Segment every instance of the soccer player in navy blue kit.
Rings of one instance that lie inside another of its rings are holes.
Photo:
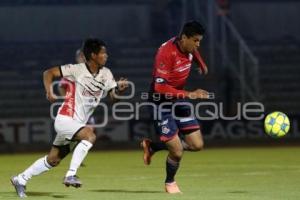
[[[151,161],[151,156],[157,151],[165,149],[169,151],[166,161],[166,170],[165,189],[167,193],[175,194],[181,192],[174,178],[179,166],[183,154],[183,150],[194,151],[198,151],[202,149],[204,144],[200,127],[197,120],[191,112],[191,108],[185,99],[209,99],[210,95],[207,91],[200,89],[193,91],[189,91],[183,90],[190,72],[192,61],[196,61],[202,74],[207,74],[208,70],[198,51],[205,30],[201,24],[195,21],[185,23],[178,37],[171,38],[170,40],[162,44],[158,50],[155,59],[153,74],[153,80],[150,92],[151,101],[155,104],[155,112],[157,115],[153,117],[156,132],[158,132],[161,143],[155,143],[148,139],[144,139],[141,143],[144,151],[143,159],[145,164],[149,165]],[[181,135],[185,140],[179,139]],[[158,96],[159,94],[160,98],[152,98]],[[173,107],[175,112],[171,112]]]

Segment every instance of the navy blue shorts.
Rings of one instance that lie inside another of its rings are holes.
[[[170,140],[179,133],[182,134],[186,134],[200,129],[199,123],[191,111],[191,107],[190,107],[186,105],[176,105],[173,112],[173,114],[171,110],[169,111],[165,111],[165,109],[162,113],[157,107],[157,113],[159,117],[158,118],[154,120],[154,124],[156,132],[159,136],[161,141],[165,142]]]

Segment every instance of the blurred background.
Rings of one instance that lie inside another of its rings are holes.
[[[196,66],[193,67],[187,88],[191,90],[199,87],[215,93],[216,97],[215,102],[222,105],[218,110],[226,116],[234,116],[240,110],[239,106],[249,102],[261,102],[264,106],[264,114],[274,111],[282,111],[289,116],[291,123],[290,133],[283,139],[275,140],[264,134],[262,119],[248,121],[244,119],[200,121],[208,147],[216,145],[290,144],[299,143],[300,135],[299,125],[300,107],[300,28],[298,20],[300,16],[300,2],[295,0],[132,0],[125,1],[112,0],[0,0],[0,7],[0,96],[0,152],[9,152],[46,149],[50,146],[55,135],[53,128],[53,121],[50,117],[50,103],[46,100],[42,80],[42,72],[50,67],[75,62],[75,51],[80,48],[84,39],[88,37],[96,37],[105,41],[108,47],[109,59],[107,65],[112,71],[116,78],[125,77],[135,83],[135,97],[125,102],[142,103],[141,94],[148,91],[151,80],[151,74],[155,52],[162,43],[178,34],[182,25],[189,20],[197,20],[204,24],[207,31],[201,45],[201,51],[209,68],[209,75],[201,76],[196,72]],[[97,129],[98,142],[95,148],[104,149],[115,147],[122,148],[134,148],[142,137],[156,138],[147,109],[139,109],[140,120],[114,120],[109,112],[108,125]],[[98,123],[103,119],[103,112],[100,108],[94,115]]]

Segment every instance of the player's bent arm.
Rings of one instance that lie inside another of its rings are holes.
[[[62,77],[61,72],[59,67],[53,67],[49,69],[45,71],[44,70],[43,77],[43,81],[46,92],[47,97],[50,102],[56,101],[54,96],[51,92],[52,83],[54,78],[57,77]]]
[[[58,90],[60,96],[65,96],[66,95],[66,91],[64,87],[60,86],[59,85]]]
[[[162,94],[167,94],[173,96],[171,97],[179,98],[183,98],[187,97],[188,93],[187,91],[183,90],[179,90],[167,84],[166,83],[162,84],[155,83],[154,88],[155,92]]]
[[[114,88],[109,92],[110,98],[113,103],[117,102],[121,100],[122,99],[118,97],[121,97],[124,92],[125,91],[121,91],[117,88],[119,87],[116,87]]]
[[[110,90],[109,93],[110,98],[113,103],[117,102],[118,101],[119,101],[118,97],[117,99],[116,88],[114,88]]]
[[[120,78],[117,82],[117,86],[111,90],[110,90],[109,94],[112,101],[115,102],[120,100],[120,98],[119,98],[125,91],[129,86],[129,83],[127,79],[122,77],[123,78]]]
[[[193,51],[193,59],[197,64],[198,65],[200,74],[202,74],[206,75],[208,73],[208,69],[206,64],[203,59],[199,51],[197,49],[194,53]]]
[[[188,98],[193,99],[211,99],[210,97],[210,93],[204,90],[200,89],[197,89],[191,92],[188,92]]]

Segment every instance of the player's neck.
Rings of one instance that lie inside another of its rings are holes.
[[[187,53],[183,47],[182,42],[181,40],[178,40],[176,44],[177,44],[177,47],[182,54],[188,54],[188,51]]]
[[[86,64],[87,67],[92,74],[94,74],[98,73],[99,69],[100,69],[104,66],[97,65],[95,62],[87,61]]]

